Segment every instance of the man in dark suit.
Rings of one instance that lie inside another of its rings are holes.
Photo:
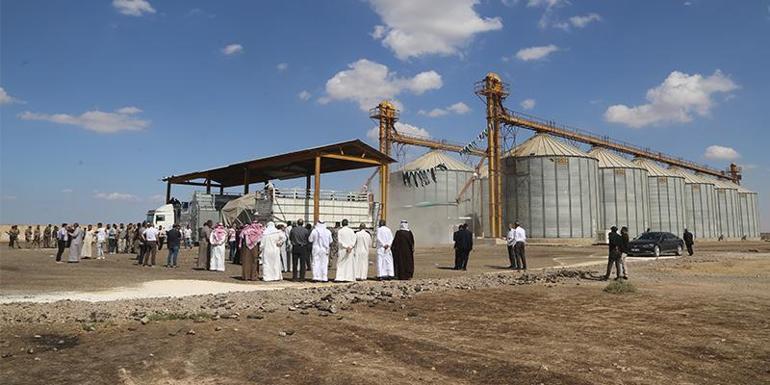
[[[608,264],[606,273],[602,280],[608,280],[611,274],[613,265],[615,266],[616,272],[616,280],[621,278],[622,271],[620,263],[622,252],[622,247],[623,241],[621,235],[617,232],[618,230],[616,226],[612,226],[609,236]]]
[[[690,256],[692,256],[694,252],[693,250],[694,238],[693,234],[690,232],[685,228],[684,230],[683,239],[687,249],[689,257]]]
[[[454,270],[466,270],[470,252],[472,251],[473,245],[473,235],[467,228],[467,224],[461,224],[453,236],[455,253],[455,263]]]

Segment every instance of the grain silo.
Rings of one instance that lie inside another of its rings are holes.
[[[738,195],[739,229],[739,235],[748,239],[759,239],[758,209],[757,206],[758,194],[739,185],[734,185],[737,187]]]
[[[627,225],[630,237],[634,238],[645,231],[649,224],[648,215],[648,173],[646,169],[626,159],[614,152],[606,148],[596,147],[587,154],[598,159],[599,223],[599,230],[607,230],[613,226],[622,227]]]
[[[637,158],[632,162],[648,170],[648,186],[649,228],[653,231],[663,231],[681,235],[685,227],[685,181],[684,177],[670,170],[665,169],[652,160],[641,158]]]
[[[670,167],[669,171],[683,177],[685,184],[684,194],[685,210],[685,227],[694,234],[695,238],[706,239],[714,239],[718,238],[717,224],[716,201],[715,185],[712,181],[677,168]]]
[[[738,206],[738,186],[724,179],[702,176],[705,178],[712,181],[715,186],[717,213],[717,224],[718,236],[722,236],[726,239],[739,239],[742,235],[739,230],[739,226],[740,222]]]
[[[584,152],[546,134],[538,133],[504,155],[502,167],[504,219],[506,224],[518,220],[528,232],[530,238],[567,238],[593,240],[597,237],[599,215],[597,178],[598,170],[598,161]]]
[[[467,187],[465,193],[458,199],[459,193],[473,178],[474,173],[472,168],[440,151],[435,150],[428,152],[403,166],[401,170],[391,174],[389,188],[389,199],[388,218],[390,228],[396,229],[400,220],[408,220],[418,244],[440,244],[451,243],[453,228],[460,223],[472,223],[474,208],[473,202],[478,191],[473,191],[472,186]]]

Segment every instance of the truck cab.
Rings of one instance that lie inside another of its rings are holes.
[[[164,229],[170,229],[174,224],[174,209],[172,204],[166,204],[154,210],[149,210],[147,213],[147,217],[146,221],[155,227],[163,226]]]

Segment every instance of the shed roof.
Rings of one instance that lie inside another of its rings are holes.
[[[592,156],[562,141],[557,139],[550,135],[542,133],[538,133],[503,155],[509,157],[555,156],[582,157],[593,158]]]
[[[587,154],[597,159],[599,168],[622,168],[645,169],[645,168],[632,162],[616,153],[608,149],[600,147],[595,147]]]
[[[432,150],[405,164],[402,168],[405,171],[409,171],[421,169],[424,170],[433,168],[440,164],[442,164],[446,166],[448,170],[457,171],[473,172],[474,170],[469,166],[439,150]]]
[[[262,182],[278,179],[282,180],[298,178],[314,174],[316,157],[322,157],[320,172],[325,173],[358,169],[393,163],[395,160],[361,141],[357,139],[348,141],[276,155],[227,165],[206,170],[196,171],[180,175],[174,175],[161,179],[172,184],[201,184],[193,181],[200,179],[214,181],[216,187],[229,187]]]
[[[641,158],[636,158],[632,162],[644,168],[648,171],[648,176],[653,177],[671,177],[684,178],[683,176],[673,172],[672,170],[666,169],[656,163],[656,162],[649,159]]]

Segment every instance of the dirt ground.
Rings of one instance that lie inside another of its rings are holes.
[[[198,249],[180,251],[178,269],[168,269],[158,266],[151,268],[134,266],[134,256],[127,254],[108,255],[106,260],[88,259],[76,264],[54,264],[54,250],[7,249],[4,244],[0,249],[0,288],[3,294],[29,294],[60,291],[92,291],[108,289],[118,286],[130,286],[145,282],[164,279],[197,279],[238,283],[241,272],[240,265],[226,263],[226,273],[193,270]],[[471,255],[467,272],[459,272],[450,269],[455,261],[452,247],[436,247],[418,248],[415,257],[415,278],[435,278],[452,277],[503,270],[509,265],[505,246],[478,244]],[[578,265],[606,260],[606,246],[584,246],[531,245],[527,248],[528,268],[533,269],[556,266]],[[755,241],[751,242],[710,242],[696,245],[696,251],[747,251],[770,252],[770,242]],[[164,265],[167,252],[164,248],[157,253],[157,265]],[[375,276],[374,253],[370,253],[370,277]],[[328,276],[334,278],[334,260]],[[283,278],[290,279],[292,274],[286,273]],[[248,284],[265,285],[262,281]],[[63,258],[68,257],[66,249]]]
[[[87,330],[78,322],[29,322],[0,324],[0,372],[4,384],[252,384],[380,384],[384,383],[411,384],[770,384],[770,244],[740,244],[702,245],[696,257],[632,264],[629,269],[637,292],[619,295],[602,292],[607,283],[589,278],[533,280],[531,284],[474,285],[482,278],[521,274],[495,269],[502,264],[499,258],[476,256],[477,265],[466,274],[436,268],[450,263],[445,255],[434,257],[442,262],[420,262],[419,274],[436,277],[415,280],[408,284],[438,289],[377,301],[353,302],[335,312],[309,312],[285,307],[267,310],[256,317],[189,319],[154,319],[144,325],[138,321],[106,320]],[[602,248],[574,250],[531,246],[531,255],[544,263],[565,257],[583,258]],[[46,288],[83,285],[71,276],[57,275],[58,284]],[[231,297],[234,302],[259,303],[261,292]],[[369,282],[357,291],[378,291],[383,284],[395,289],[402,284]],[[35,274],[84,266],[53,265],[37,270]],[[208,274],[181,268],[165,274]],[[32,312],[53,304],[20,305]],[[164,269],[140,269],[144,274],[164,274]],[[45,258],[28,251],[14,258]],[[9,284],[20,290],[22,278],[14,277]],[[1,288],[6,291],[5,251]],[[42,285],[45,278],[28,277]],[[423,250],[420,255],[434,255],[435,251]],[[16,272],[29,268],[22,262]],[[158,308],[169,305],[154,301]]]

